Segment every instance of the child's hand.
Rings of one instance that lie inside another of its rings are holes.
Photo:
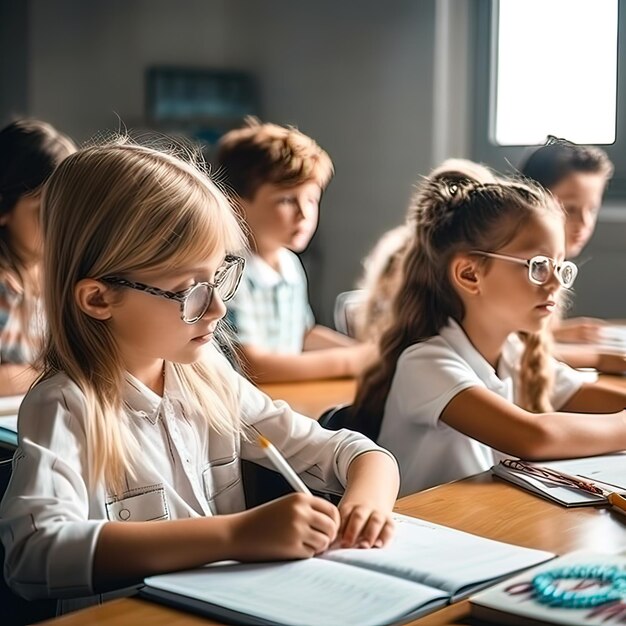
[[[597,370],[603,373],[614,374],[622,374],[626,373],[626,355],[613,353],[600,353],[598,356]]]
[[[365,370],[375,363],[378,356],[378,347],[376,343],[368,342],[345,348],[345,352],[347,359],[348,375],[355,377],[359,375]]]
[[[333,504],[321,498],[306,494],[295,493],[232,516],[234,526],[232,534],[233,558],[242,561],[256,561],[307,558],[325,551],[336,538],[340,523],[339,511]]]
[[[383,547],[392,538],[394,531],[394,523],[390,512],[374,506],[346,501],[339,504],[339,512],[341,516],[341,524],[337,540],[336,547],[349,548],[360,548]]]
[[[602,327],[607,324],[604,320],[592,318],[581,317],[567,320],[562,320],[554,331],[554,336],[557,341],[564,343],[592,343],[600,341],[602,336]]]

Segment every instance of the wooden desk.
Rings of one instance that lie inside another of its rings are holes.
[[[274,399],[280,399],[286,401],[295,411],[316,419],[326,410],[340,404],[351,403],[355,398],[357,384],[355,379],[334,379],[332,380],[321,380],[293,383],[276,383],[259,385],[260,389]]]
[[[617,386],[623,390],[626,390],[626,375],[618,375],[601,374],[599,377],[599,382],[613,386]]]
[[[486,537],[559,553],[583,548],[601,551],[615,551],[626,548],[626,518],[607,509],[586,507],[579,509],[568,509],[541,499],[485,473],[468,479],[434,488],[399,500],[396,508],[398,512],[418,517]],[[145,623],[155,626],[206,626],[215,622],[136,598],[127,598],[108,603],[46,622],[50,626],[79,626],[87,623],[93,626],[128,626]],[[470,624],[468,602],[463,601],[410,623],[416,626],[450,626],[458,624]]]
[[[576,549],[587,549],[611,552],[626,548],[626,518],[605,508],[568,509],[544,500],[487,474],[481,474],[461,481],[440,486],[399,500],[396,507],[397,511],[493,539],[506,541],[528,547],[546,550],[560,554]],[[155,626],[210,626],[217,622],[136,598],[125,598],[64,616],[44,623],[50,626],[132,626],[145,623]],[[317,418],[325,409],[340,403],[352,401],[356,387],[355,380],[340,380],[261,385],[261,388],[273,398],[285,400],[301,413]],[[463,601],[410,623],[414,626],[454,626],[470,624],[468,601]],[[602,376],[601,380],[626,388],[626,377]]]

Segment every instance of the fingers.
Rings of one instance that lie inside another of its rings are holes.
[[[314,554],[318,554],[328,549],[336,538],[341,520],[339,512],[336,506],[324,499],[312,496],[296,497],[302,507],[301,511],[303,524],[300,531],[302,544]]]
[[[393,537],[394,523],[390,516],[377,511],[373,511],[364,507],[354,507],[344,517],[339,535],[341,547],[350,547],[367,548],[384,546]]]
[[[312,506],[315,510],[320,512],[324,514],[333,519],[336,525],[337,529],[339,529],[341,522],[341,516],[339,511],[337,507],[329,501],[319,497],[315,497],[312,502]]]

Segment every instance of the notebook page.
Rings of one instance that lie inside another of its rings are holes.
[[[18,395],[14,396],[4,396],[0,397],[0,415],[5,416],[17,416],[18,411],[21,403],[24,397],[23,395]]]
[[[572,474],[581,476],[595,482],[601,482],[611,486],[621,491],[626,491],[626,453],[617,453],[617,454],[588,457],[576,459],[543,463],[543,465]]]
[[[10,432],[17,433],[17,415],[4,416],[0,415],[0,428],[10,431]]]
[[[433,608],[446,602],[447,594],[421,585],[367,570],[359,569],[320,559],[310,559],[301,561],[239,565],[211,566],[196,570],[162,575],[148,578],[144,581],[152,590],[161,589],[261,618],[271,623],[299,626],[327,626],[331,624],[374,626],[396,622],[419,607]]]
[[[331,551],[321,558],[358,565],[441,589],[453,597],[466,592],[486,582],[540,563],[554,557],[551,553],[526,548],[491,540],[443,526],[407,516],[395,514],[396,532],[390,545],[384,548],[367,550],[347,549]]]

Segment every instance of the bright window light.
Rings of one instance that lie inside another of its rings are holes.
[[[544,143],[548,134],[583,144],[609,144],[615,141],[616,121],[618,0],[500,0],[496,32],[495,141],[501,145],[531,145]]]

